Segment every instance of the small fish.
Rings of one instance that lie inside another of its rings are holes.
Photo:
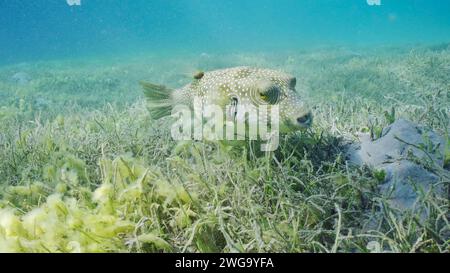
[[[67,4],[70,6],[81,6],[81,0],[66,0]]]
[[[269,110],[271,106],[275,105],[279,106],[280,132],[288,132],[310,127],[312,123],[312,113],[300,98],[295,89],[296,83],[296,78],[283,72],[267,69],[247,67],[236,67],[225,69],[206,72],[199,72],[195,74],[191,83],[179,89],[174,90],[162,85],[158,85],[141,81],[146,96],[148,100],[148,108],[152,118],[158,119],[171,114],[172,109],[176,105],[186,105],[193,108],[194,98],[200,99],[203,105],[217,105],[224,108],[230,105],[236,108],[239,104],[257,107],[261,105],[266,105]],[[232,111],[226,114],[226,121],[233,121],[236,117],[237,113]]]

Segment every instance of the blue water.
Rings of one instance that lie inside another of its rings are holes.
[[[28,61],[103,55],[130,54],[137,52],[209,52],[232,51],[254,51],[331,46],[421,44],[444,43],[450,42],[450,0],[381,0],[381,6],[369,6],[366,0],[81,0],[81,6],[69,6],[65,0],[0,0],[0,63],[14,63]]]

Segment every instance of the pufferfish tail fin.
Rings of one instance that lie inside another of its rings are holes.
[[[159,119],[165,116],[170,115],[173,107],[172,94],[174,90],[162,85],[158,85],[146,82],[141,81],[140,83],[144,90],[144,93],[147,98],[148,104],[148,108],[150,115],[153,119]]]

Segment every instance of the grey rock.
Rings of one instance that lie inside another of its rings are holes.
[[[24,85],[28,84],[31,80],[31,76],[24,72],[19,72],[17,73],[16,73],[11,77],[12,81],[20,85]]]
[[[383,129],[381,137],[375,141],[371,141],[369,136],[365,135],[360,138],[361,145],[353,145],[350,155],[350,162],[360,165],[363,163],[373,167],[383,164],[393,162],[400,159],[407,159],[410,155],[422,160],[431,160],[439,165],[443,165],[443,156],[445,144],[444,139],[433,131],[427,130],[424,127],[403,119],[399,119],[394,123]],[[426,153],[421,149],[417,148],[421,146],[430,147],[430,151]]]
[[[425,128],[425,127],[403,119],[400,119],[389,126],[383,129],[381,137],[376,140],[372,141],[368,135],[361,136],[358,143],[354,143],[350,144],[347,153],[348,162],[355,165],[360,166],[366,165],[379,171],[384,170],[385,174],[385,178],[383,184],[379,186],[381,194],[388,199],[391,205],[403,210],[408,209],[412,209],[419,196],[418,192],[422,191],[425,192],[433,191],[433,193],[442,195],[445,191],[442,185],[438,184],[440,177],[424,166],[439,167],[443,167],[443,159],[445,143],[445,139],[432,131]],[[425,165],[418,163],[422,161]]]
[[[414,204],[417,200],[418,196],[418,191],[423,191],[424,193],[432,191],[440,195],[444,193],[443,186],[436,183],[440,181],[438,176],[428,171],[419,165],[407,160],[401,160],[390,164],[383,165],[380,169],[384,170],[386,174],[385,184],[384,182],[380,187],[381,193],[389,200],[390,204],[397,208],[404,209],[414,208]]]

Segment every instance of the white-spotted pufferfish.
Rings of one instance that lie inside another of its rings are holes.
[[[295,90],[296,82],[296,78],[288,74],[276,70],[247,67],[237,67],[206,72],[200,72],[195,75],[192,82],[181,88],[174,90],[161,85],[157,85],[144,82],[140,82],[148,99],[148,107],[151,117],[158,119],[171,113],[172,108],[176,105],[185,105],[192,107],[195,98],[200,98],[203,104],[212,104],[225,108],[230,105],[250,105],[256,107],[261,105],[265,105],[269,108],[274,105],[279,106],[279,131],[285,133],[299,130],[303,128],[308,128],[312,123],[312,116],[311,112],[299,96]],[[233,122],[238,113],[232,111],[231,113],[225,113],[226,121]]]

